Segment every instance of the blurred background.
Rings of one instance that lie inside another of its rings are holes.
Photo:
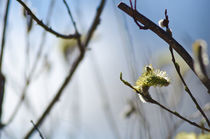
[[[155,139],[172,138],[178,133],[182,131],[200,133],[200,129],[192,126],[154,105],[140,102],[138,96],[129,88],[121,83],[119,76],[121,71],[125,79],[133,84],[141,74],[145,65],[152,64],[154,68],[158,68],[167,72],[171,80],[171,84],[167,87],[159,88],[151,88],[150,93],[152,97],[171,109],[199,123],[203,120],[191,99],[184,90],[183,85],[178,76],[171,61],[170,53],[168,49],[168,45],[155,34],[148,30],[140,30],[131,18],[116,7],[121,1],[129,4],[129,0],[107,0],[101,16],[101,22],[93,36],[83,59],[61,97],[47,117],[43,124],[39,128],[44,137],[55,139],[67,139],[71,138],[80,139],[135,139],[139,138],[144,139]],[[6,123],[11,120],[9,124],[0,131],[1,138],[15,139],[22,138],[33,126],[31,120],[36,122],[57,92],[62,84],[78,54],[77,44],[75,40],[64,40],[46,32],[25,13],[22,6],[16,1],[12,0],[10,4],[2,72],[6,78],[5,93],[3,105],[2,123]],[[137,0],[137,10],[150,19],[155,23],[164,18],[164,10],[167,8],[173,37],[192,55],[192,43],[198,39],[203,39],[210,45],[210,20],[209,16],[210,10],[210,0],[192,0],[184,1],[178,0],[174,1],[164,0],[155,1],[151,0]],[[64,4],[62,0],[25,0],[25,2],[36,15],[55,30],[64,34],[74,33],[74,29]],[[66,0],[69,6],[83,39],[91,25],[100,1],[98,0]],[[209,118],[210,98],[206,89],[199,80],[179,56],[176,54],[176,58],[181,67],[182,73],[190,89],[200,105],[206,109],[206,113]],[[6,0],[0,0],[0,38],[2,38],[4,16],[6,7]],[[15,111],[20,100],[22,94],[25,94],[25,99],[12,120],[11,118]],[[40,138],[37,131],[32,138]]]

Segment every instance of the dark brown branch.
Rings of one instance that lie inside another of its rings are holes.
[[[4,18],[3,30],[1,43],[1,47],[0,62],[0,128],[4,127],[3,126],[1,119],[2,115],[3,104],[5,91],[5,79],[6,81],[5,77],[2,72],[2,66],[4,51],[5,43],[6,35],[7,25],[9,12],[10,4],[10,0],[7,0],[6,8]]]
[[[58,37],[65,39],[79,38],[77,37],[79,37],[78,34],[74,34],[66,35],[59,33],[49,27],[43,23],[43,21],[37,18],[34,13],[30,10],[31,9],[27,7],[25,3],[20,0],[17,0],[25,9],[28,13],[36,22],[38,24],[47,31],[53,34]]]
[[[44,138],[41,132],[37,126],[36,126],[32,120],[31,121],[31,122],[33,126],[37,131],[39,134],[41,138],[41,139],[45,139]]]
[[[151,103],[154,104],[158,105],[159,106],[170,113],[174,115],[187,122],[192,125],[197,127],[203,130],[210,132],[210,129],[208,129],[197,124],[198,123],[193,122],[182,116],[177,112],[173,111],[172,111],[164,106],[155,100],[153,98]]]
[[[83,59],[86,51],[82,51],[84,50],[80,51],[80,54],[73,64],[72,68],[70,69],[69,73],[64,81],[62,85],[59,89],[55,96],[51,101],[44,112],[43,113],[36,124],[38,126],[40,126],[44,121],[46,117],[50,112],[56,103],[60,98],[64,91],[64,90],[72,78],[76,70]],[[90,28],[90,29],[92,33],[87,33],[89,34],[87,38],[91,39],[92,35],[99,24],[99,22],[96,23],[94,22],[99,20],[99,19],[105,4],[105,1],[107,0],[101,0],[100,5],[98,9],[92,25]],[[32,128],[27,134],[24,138],[28,139],[34,132],[35,130],[35,128]],[[88,43],[83,43],[85,44],[87,44],[83,46],[86,47],[87,47]],[[82,44],[79,45],[82,45],[83,44],[80,42],[77,42]]]
[[[195,74],[198,75],[195,72],[193,64],[193,60],[192,58],[184,48],[172,37],[165,31],[158,26],[149,19],[143,15],[138,12],[139,11],[133,10],[128,6],[124,3],[121,2],[118,6],[119,8],[130,16],[134,18],[145,26],[156,34],[171,46],[173,47],[173,48],[185,61]],[[199,77],[198,77],[207,89],[210,91],[210,82],[202,79]]]
[[[181,74],[179,65],[177,64],[179,63],[176,63],[172,47],[170,45],[169,48],[171,53],[172,59],[172,61],[179,76],[181,80],[185,87],[185,91],[187,92],[193,101],[196,106],[196,107],[200,112],[205,119],[209,127],[210,127],[210,123],[207,117],[203,111],[195,98],[192,94],[185,81]]]
[[[209,127],[210,127],[210,123],[207,117],[203,111],[195,98],[192,94],[185,81],[181,73],[179,65],[176,61],[175,58],[173,51],[173,47],[170,45],[169,44],[169,49],[171,54],[172,60],[172,61],[177,72],[183,84],[184,84],[185,90],[189,95],[193,101],[196,106],[197,110],[198,109],[205,119]],[[172,33],[169,27],[169,21],[167,13],[167,10],[165,10],[165,17],[164,21],[165,21],[166,32],[172,36]]]
[[[92,24],[91,25],[90,29],[89,30],[86,38],[84,44],[85,47],[87,47],[89,43],[91,38],[92,38],[93,34],[98,26],[98,25],[100,22],[100,17],[102,12],[104,8],[105,2],[107,0],[102,0],[100,5],[97,10],[95,17]]]
[[[147,99],[148,100],[147,102],[158,105],[159,106],[170,113],[176,116],[192,125],[204,130],[210,132],[210,129],[208,129],[197,124],[198,123],[193,122],[182,116],[177,112],[175,112],[169,109],[158,102],[151,97],[148,97],[144,95],[144,94],[140,92],[135,88],[128,82],[123,79],[122,76],[122,72],[120,75],[120,79],[124,84],[128,86],[134,90],[135,90],[136,93],[142,96],[142,97]]]
[[[2,117],[3,105],[4,97],[5,91],[4,93],[5,89],[5,78],[3,74],[1,72],[0,74],[0,129],[4,127],[4,125],[2,123]]]
[[[7,26],[8,17],[10,4],[10,0],[7,0],[7,2],[5,14],[4,19],[3,30],[1,44],[1,48],[0,63],[0,72],[2,72],[2,64],[4,51],[5,41],[6,34]]]
[[[70,9],[66,1],[67,0],[63,0],[63,1],[65,5],[69,15],[74,27],[76,33],[78,33],[78,29],[77,28],[76,23],[73,17]]]
[[[77,42],[80,50],[83,54],[84,48],[81,42],[81,37],[78,31],[76,23],[73,17],[70,9],[66,1],[67,0],[63,0],[64,4],[65,5],[69,15],[70,19],[73,24],[75,31],[75,33],[79,35],[79,38],[78,36],[77,41]]]

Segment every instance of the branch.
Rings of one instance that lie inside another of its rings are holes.
[[[91,26],[89,30],[86,38],[84,44],[85,47],[87,47],[89,43],[91,38],[92,38],[93,34],[98,26],[100,22],[100,18],[102,11],[103,11],[106,0],[101,0],[101,4],[100,5],[97,9],[97,11],[95,17]]]
[[[37,131],[39,134],[41,138],[41,139],[45,139],[44,138],[41,132],[37,126],[36,126],[32,120],[31,121],[31,122],[33,126]]]
[[[147,102],[158,105],[160,107],[172,114],[187,122],[192,125],[204,130],[210,132],[210,129],[208,129],[199,125],[196,123],[191,121],[180,115],[180,114],[169,109],[155,100],[151,97],[148,97],[144,95],[144,94],[140,92],[135,88],[128,82],[123,79],[122,77],[122,73],[120,73],[120,80],[127,86],[133,89],[133,91],[134,89],[136,93],[140,95],[144,98],[146,97],[147,101],[148,100]]]
[[[73,65],[62,85],[59,89],[55,96],[51,101],[44,112],[43,113],[36,124],[38,126],[39,126],[43,123],[46,118],[46,117],[50,112],[56,103],[60,98],[61,96],[64,92],[64,90],[68,84],[71,80],[76,70],[83,59],[86,51],[80,51],[80,54],[73,64]],[[90,28],[90,29],[92,33],[87,33],[89,34],[88,36],[89,40],[91,39],[92,35],[99,24],[99,21],[96,25],[95,21],[98,21],[99,19],[105,4],[105,1],[107,0],[101,0],[100,5],[98,9],[92,25]],[[34,132],[35,130],[35,128],[32,128],[26,135],[24,138],[28,139]],[[86,47],[87,47],[88,43],[83,43],[85,44],[87,44],[83,46]]]
[[[172,59],[172,61],[179,76],[181,80],[185,87],[185,90],[189,95],[193,101],[196,106],[196,107],[200,112],[205,119],[209,127],[210,127],[210,123],[207,117],[199,105],[197,101],[193,95],[192,94],[185,81],[181,74],[179,65],[177,64],[179,63],[176,63],[172,47],[170,46],[169,48],[171,53]]]
[[[7,0],[6,11],[5,12],[4,19],[3,30],[1,44],[1,48],[0,63],[0,72],[2,72],[2,64],[4,51],[5,41],[6,33],[7,25],[9,10],[10,4],[10,0]]]
[[[2,116],[3,106],[4,96],[5,92],[4,94],[5,88],[5,78],[3,74],[1,72],[0,74],[0,129],[4,127],[4,124],[2,124]]]
[[[67,0],[63,0],[63,2],[66,7],[68,13],[71,21],[73,24],[75,31],[75,33],[79,35],[78,39],[77,37],[77,42],[81,53],[85,53],[83,52],[84,50],[84,48],[81,42],[81,37],[78,31],[76,23],[73,17],[70,9],[66,1]]]
[[[46,41],[46,32],[47,31],[43,30],[41,39],[40,43],[36,57],[36,58],[32,66],[31,71],[30,71],[28,76],[26,77],[25,84],[21,93],[21,95],[20,99],[15,108],[11,116],[8,121],[5,125],[9,125],[14,119],[19,111],[21,107],[23,102],[24,102],[26,94],[31,82],[34,75],[34,73],[37,68],[38,63],[40,60],[41,55],[44,47],[44,45]],[[51,16],[52,16],[52,11],[54,6],[55,0],[51,0],[50,5],[48,9],[47,18],[47,25],[49,24]]]
[[[37,18],[34,13],[30,10],[31,9],[27,7],[25,3],[20,0],[17,0],[25,9],[28,13],[36,22],[38,24],[47,31],[53,34],[58,37],[65,39],[70,39],[77,38],[80,36],[77,34],[71,34],[67,35],[61,34],[52,29],[43,23],[43,21]]]
[[[10,0],[7,0],[6,9],[4,17],[3,31],[2,35],[1,48],[0,63],[0,128],[4,127],[1,120],[2,114],[3,103],[4,99],[5,89],[4,90],[5,86],[5,80],[6,80],[4,75],[2,73],[2,67],[3,57],[5,44],[6,34],[7,24],[9,11],[10,5]]]
[[[175,57],[173,51],[173,49],[171,45],[169,45],[169,49],[171,54],[172,60],[172,61],[177,72],[181,80],[185,87],[185,90],[189,95],[193,101],[196,106],[197,110],[198,109],[205,119],[209,127],[210,127],[210,123],[207,117],[200,106],[199,105],[197,101],[193,95],[192,94],[185,81],[182,75],[181,74],[180,67],[178,63],[176,62]],[[169,27],[169,21],[167,13],[167,8],[165,11],[165,17],[164,21],[165,21],[166,32],[172,36],[172,33]]]
[[[171,46],[185,61],[195,74],[197,75],[195,72],[193,64],[193,60],[192,58],[184,48],[172,37],[166,32],[154,23],[149,19],[143,15],[138,12],[139,11],[134,10],[125,4],[121,2],[118,6],[119,8],[130,16],[132,17],[136,20],[140,22],[146,27],[152,31],[156,34]],[[203,80],[198,76],[198,77],[204,85],[208,90],[210,93],[210,82],[205,80]]]
[[[177,121],[169,131],[167,137],[167,139],[171,139],[173,135],[173,132],[174,134],[181,125],[182,123],[183,125],[183,120],[179,120],[181,121]],[[197,111],[195,112],[189,116],[188,115],[188,119],[195,119],[201,116],[202,116],[199,111]],[[210,108],[209,110],[210,106],[209,108],[210,104],[209,106],[210,103],[208,103],[201,109],[205,112],[209,112]]]

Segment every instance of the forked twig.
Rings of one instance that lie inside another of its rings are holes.
[[[34,75],[34,73],[37,68],[38,63],[40,60],[40,58],[42,54],[46,38],[46,32],[48,31],[44,30],[43,30],[41,39],[38,50],[35,61],[34,62],[32,65],[32,67],[30,71],[28,76],[26,77],[25,84],[22,90],[20,99],[15,108],[11,116],[8,121],[5,125],[7,125],[11,123],[13,121],[21,107],[23,102],[24,102],[27,91],[30,85],[32,79]],[[54,6],[55,0],[51,0],[51,2],[48,10],[47,17],[47,21],[46,25],[48,25],[49,24],[52,13],[52,11]]]
[[[31,121],[31,122],[33,126],[37,131],[39,134],[41,138],[41,139],[45,139],[44,138],[41,132],[37,126],[36,126],[32,120]]]
[[[172,61],[177,72],[183,84],[184,84],[185,90],[191,98],[196,106],[196,107],[200,112],[205,119],[209,127],[210,127],[210,123],[207,117],[200,106],[195,98],[188,87],[181,73],[179,64],[176,62],[175,57],[173,52],[173,48],[170,44],[169,46],[169,49],[171,54],[172,60]],[[167,8],[165,11],[165,16],[164,23],[166,24],[164,24],[166,28],[166,32],[170,35],[172,36],[172,33],[169,27],[169,21],[167,13]]]
[[[40,126],[42,124],[46,117],[50,112],[56,103],[60,98],[64,91],[64,90],[72,78],[76,70],[83,59],[86,51],[83,50],[85,49],[80,49],[80,54],[74,62],[71,69],[70,69],[69,73],[61,86],[57,92],[55,96],[51,101],[41,116],[38,120],[36,124],[38,126]],[[88,33],[86,40],[83,44],[81,42],[81,46],[83,46],[83,48],[86,48],[89,43],[90,40],[93,34],[100,22],[100,16],[104,8],[104,7],[106,0],[101,0],[100,4],[96,13],[95,17],[91,26]],[[24,138],[28,138],[34,133],[35,129],[36,128],[32,128],[26,135]]]
[[[120,80],[126,85],[133,89],[136,93],[140,95],[144,98],[147,97],[148,102],[154,104],[155,104],[167,111],[172,114],[187,122],[192,125],[204,130],[210,132],[210,129],[208,129],[197,124],[198,123],[193,122],[182,116],[177,112],[175,112],[169,109],[155,100],[151,97],[148,97],[146,96],[142,93],[141,93],[128,82],[123,79],[122,76],[122,72],[120,75]]]
[[[25,9],[28,13],[36,22],[38,24],[47,31],[53,34],[58,37],[65,39],[71,39],[80,37],[77,35],[79,34],[73,34],[65,35],[57,32],[43,23],[44,22],[36,17],[36,16],[31,10],[23,1],[19,0],[17,0]]]
[[[193,60],[192,58],[186,50],[171,36],[165,31],[158,26],[149,19],[140,13],[138,11],[134,10],[124,3],[122,1],[118,6],[119,8],[133,18],[141,23],[146,27],[152,31],[156,34],[171,46],[185,61],[195,74],[198,75],[195,72],[193,64]],[[198,77],[207,89],[210,91],[210,82],[202,79],[199,77]]]

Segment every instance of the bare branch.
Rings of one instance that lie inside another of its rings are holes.
[[[198,75],[195,72],[193,64],[193,60],[192,58],[186,50],[171,36],[165,31],[158,26],[149,19],[140,13],[138,11],[134,10],[128,6],[124,3],[121,2],[118,6],[119,8],[130,16],[134,18],[156,34],[171,46],[185,61],[195,74]],[[210,82],[202,79],[199,77],[198,77],[204,85],[208,90],[210,93]]]
[[[151,97],[149,97],[145,96],[144,94],[140,92],[135,88],[128,82],[123,79],[122,77],[122,73],[120,73],[120,80],[127,86],[133,89],[134,91],[135,89],[135,92],[145,98],[146,97],[147,97],[148,101],[147,102],[158,105],[160,107],[172,114],[187,122],[192,125],[204,130],[210,132],[210,129],[208,129],[197,124],[198,123],[193,122],[182,116],[177,112],[171,110],[166,107],[155,100]]]
[[[2,64],[4,51],[5,41],[6,33],[7,25],[9,10],[10,4],[10,0],[7,0],[6,11],[5,12],[4,19],[3,30],[1,44],[1,48],[0,63],[0,72],[2,72]]]
[[[36,57],[36,58],[32,66],[32,68],[30,72],[29,73],[28,77],[26,77],[25,84],[22,90],[21,96],[19,101],[16,106],[11,116],[8,121],[5,125],[7,125],[11,123],[14,119],[16,116],[18,112],[21,107],[22,103],[24,102],[25,98],[28,88],[30,85],[32,79],[34,75],[34,73],[37,68],[38,63],[40,59],[44,46],[46,38],[46,30],[43,30],[41,39],[38,51]],[[55,0],[51,0],[50,7],[49,5],[47,16],[47,25],[49,24],[52,12],[54,6]]]
[[[180,67],[178,63],[176,62],[175,57],[173,52],[173,48],[170,44],[169,47],[169,49],[171,54],[172,60],[172,61],[177,72],[181,80],[185,87],[185,90],[189,95],[193,101],[196,106],[197,110],[198,109],[205,119],[209,127],[210,127],[210,123],[207,117],[203,111],[195,98],[188,87],[182,75],[181,74]],[[164,18],[165,22],[166,32],[172,36],[172,33],[169,27],[169,21],[167,13],[167,8],[165,11],[165,20]]]
[[[45,139],[44,138],[41,132],[37,126],[36,126],[32,120],[31,121],[32,124],[39,134],[41,138],[41,139]]]
[[[91,38],[92,38],[93,34],[98,26],[100,22],[100,17],[102,12],[104,8],[105,2],[107,0],[101,0],[101,3],[97,10],[95,17],[91,26],[89,30],[86,38],[84,44],[85,47],[87,47],[89,43]]]
[[[39,126],[43,123],[46,118],[46,117],[50,112],[56,103],[60,98],[61,96],[64,92],[64,90],[72,78],[76,70],[83,59],[86,51],[82,51],[84,50],[80,51],[80,54],[73,64],[72,68],[70,69],[69,73],[64,81],[62,85],[59,89],[55,96],[51,101],[44,112],[43,113],[36,124],[38,126]],[[91,33],[88,33],[88,43],[90,39],[91,39],[92,35],[99,24],[100,23],[95,21],[99,21],[100,17],[101,14],[106,0],[101,0],[100,4],[93,22],[92,26],[90,27]],[[28,139],[34,132],[35,130],[35,128],[32,128],[26,135],[24,138]],[[87,41],[84,46],[85,47],[87,47],[88,44]],[[78,43],[80,43],[79,41]]]
[[[4,75],[2,73],[2,65],[4,52],[5,42],[6,36],[7,24],[9,11],[10,5],[10,0],[7,0],[6,9],[4,17],[3,31],[2,35],[1,48],[0,63],[0,128],[4,127],[3,126],[1,119],[2,115],[2,111],[4,98],[5,90],[4,91],[5,85],[5,80],[6,80]]]
[[[73,34],[65,35],[57,32],[46,25],[44,24],[42,20],[38,19],[35,15],[25,3],[20,0],[17,0],[25,9],[28,13],[37,23],[38,24],[47,31],[53,34],[58,37],[65,39],[79,38],[77,37],[79,37],[78,34]]]

